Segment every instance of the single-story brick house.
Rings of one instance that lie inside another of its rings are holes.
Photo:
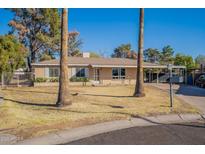
[[[96,84],[110,85],[111,84],[135,84],[136,78],[137,66],[137,62],[136,60],[120,58],[105,58],[73,57],[68,57],[68,62],[69,78],[76,77],[84,77],[88,78],[91,83]],[[32,64],[33,71],[35,76],[35,78],[46,78],[59,77],[59,60],[55,59],[55,60],[44,61]],[[144,62],[144,69],[151,69],[149,70],[156,69],[166,69],[167,67],[166,65],[162,65]],[[173,66],[173,68],[180,70],[182,71],[180,71],[183,77],[185,76],[185,67],[183,66]],[[158,83],[158,79],[157,77],[157,81]]]

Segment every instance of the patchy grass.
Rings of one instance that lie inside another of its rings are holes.
[[[24,138],[28,138],[45,134],[67,128],[75,127],[106,121],[121,119],[128,119],[135,115],[143,115],[168,114],[170,113],[169,104],[169,98],[167,92],[158,89],[151,86],[145,86],[146,97],[140,98],[132,97],[134,86],[116,86],[114,87],[70,87],[71,94],[78,93],[76,96],[72,95],[71,99],[73,103],[71,106],[66,106],[62,108],[57,108],[54,106],[57,96],[57,87],[31,87],[13,88],[9,88],[0,91],[4,96],[5,100],[3,104],[0,105],[0,133],[7,132]],[[175,97],[173,111],[175,113],[194,113],[198,110],[189,105],[176,98]]]

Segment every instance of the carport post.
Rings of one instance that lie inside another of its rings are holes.
[[[195,85],[195,70],[194,68],[194,72],[192,76],[193,78],[193,85]]]
[[[159,79],[160,67],[158,71],[157,69],[157,85],[159,83]]]
[[[159,77],[158,79],[159,75],[158,77],[159,73],[157,71],[157,85],[159,82]]]
[[[151,69],[149,69],[149,84],[151,81]]]
[[[187,68],[184,69],[185,73],[185,83],[187,86]]]

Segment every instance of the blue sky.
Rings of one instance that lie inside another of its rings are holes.
[[[89,51],[102,52],[109,56],[113,51],[113,49],[123,43],[131,43],[133,49],[136,50],[137,48],[138,32],[138,25],[139,9],[69,9],[69,30],[71,31],[76,30],[80,32],[80,38],[84,41],[82,48],[83,51]],[[191,55],[195,57],[200,54],[204,54],[205,50],[205,9],[145,9],[145,48],[156,48],[160,49],[166,45],[170,45],[174,48],[175,52],[178,52],[186,54]],[[4,9],[0,9],[0,34],[6,34],[10,29],[7,24],[12,17],[12,13]]]

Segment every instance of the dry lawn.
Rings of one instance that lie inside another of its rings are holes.
[[[23,138],[28,138],[45,134],[50,132],[54,132],[59,130],[106,121],[121,119],[128,119],[133,116],[141,115],[143,116],[161,114],[170,114],[169,103],[169,98],[167,92],[158,89],[150,86],[145,86],[146,93],[146,97],[142,98],[138,98],[132,97],[134,86],[97,87],[79,87],[75,86],[70,89],[72,94],[78,93],[78,95],[72,95],[71,97],[73,104],[70,106],[66,106],[62,108],[57,108],[54,106],[57,95],[57,87],[32,87],[12,88],[8,88],[0,91],[5,98],[4,103],[0,105],[0,133],[10,133]],[[196,109],[176,98],[175,97],[173,111],[175,113],[193,113],[198,112]]]

